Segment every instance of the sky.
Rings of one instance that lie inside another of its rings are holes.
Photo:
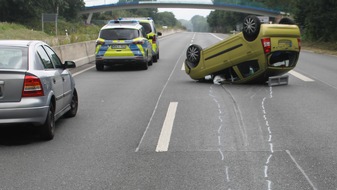
[[[158,12],[163,12],[167,11],[168,12],[172,12],[175,16],[175,18],[179,20],[180,19],[190,20],[193,16],[198,15],[203,16],[205,17],[209,15],[209,13],[213,10],[203,9],[192,9],[174,8],[158,8]],[[116,3],[119,1],[117,0],[84,0],[84,1],[86,4],[86,6],[91,6],[109,4]],[[187,2],[199,3],[197,2],[204,3],[209,1],[211,0],[183,0],[181,2]],[[172,1],[176,1],[178,0],[174,0]],[[166,0],[167,3],[168,0]],[[157,0],[159,1],[161,0]]]

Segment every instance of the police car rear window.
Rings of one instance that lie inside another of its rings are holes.
[[[131,40],[140,36],[139,31],[136,29],[118,28],[114,28],[112,29],[107,29],[101,30],[99,37],[106,40]]]
[[[148,23],[140,23],[143,27],[145,31],[146,35],[147,34],[152,32],[151,25]]]

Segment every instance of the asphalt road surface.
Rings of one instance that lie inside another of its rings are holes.
[[[56,136],[51,142],[40,141],[34,128],[27,126],[0,128],[0,190],[21,189],[85,189],[142,190],[306,190],[336,190],[337,184],[337,57],[302,51],[298,65],[289,75],[289,85],[270,87],[266,85],[216,85],[211,82],[198,82],[191,80],[182,68],[188,44],[195,43],[207,48],[227,36],[219,34],[195,33],[178,33],[160,38],[160,60],[146,71],[131,67],[113,67],[101,72],[96,71],[92,62],[74,71],[79,98],[79,106],[78,115],[74,118],[59,120],[56,124]]]

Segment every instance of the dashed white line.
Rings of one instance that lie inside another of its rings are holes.
[[[178,102],[171,102],[168,109],[163,125],[159,138],[156,149],[156,152],[163,152],[168,151],[169,144],[171,136],[173,125],[175,117],[178,104]]]

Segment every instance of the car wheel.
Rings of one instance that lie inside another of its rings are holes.
[[[198,64],[199,63],[202,49],[199,45],[193,44],[189,46],[186,53],[187,61],[193,64],[193,65],[195,68]]]
[[[78,95],[76,90],[75,88],[73,94],[72,99],[70,105],[71,109],[64,115],[67,117],[75,117],[77,113],[78,109]]]
[[[143,61],[145,62],[142,62],[140,68],[143,70],[147,70],[149,65],[148,66],[148,62],[147,61]]]
[[[96,70],[99,71],[103,71],[104,69],[104,64],[98,63],[96,63]]]
[[[41,138],[44,140],[52,140],[54,138],[55,128],[55,115],[54,117],[55,112],[54,107],[52,103],[50,103],[48,112],[47,117],[45,122],[41,127]]]
[[[294,25],[295,23],[292,19],[285,17],[283,18],[279,21],[279,24],[285,24]]]
[[[149,61],[148,60],[148,65],[151,66],[153,65],[153,57],[152,55]]]
[[[157,56],[158,55],[154,55],[153,58],[153,62],[157,62],[158,61]]]
[[[243,27],[243,32],[242,30],[245,39],[248,41],[254,41],[257,37],[260,31],[261,22],[260,21],[258,17],[252,15],[248,15],[244,20]]]

